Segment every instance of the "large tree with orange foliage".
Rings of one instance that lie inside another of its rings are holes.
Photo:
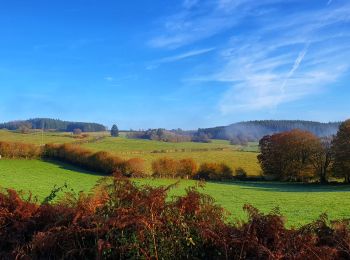
[[[293,130],[263,137],[259,143],[261,153],[258,157],[258,159],[265,175],[273,175],[277,177],[281,180],[296,181],[304,181],[314,176],[315,172],[312,166],[310,158],[312,157],[314,147],[316,147],[319,142],[318,138],[310,132],[296,129]]]

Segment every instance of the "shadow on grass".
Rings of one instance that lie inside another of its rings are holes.
[[[106,177],[107,175],[100,173],[83,169],[83,168],[72,165],[71,164],[58,161],[54,160],[42,160],[46,162],[46,163],[50,163],[57,166],[61,169],[62,169],[66,170],[80,173],[84,174],[97,176]]]
[[[280,192],[350,192],[350,185],[340,184],[342,183],[336,184],[329,184],[325,185],[315,184],[291,183],[274,182],[244,181],[220,182],[211,181],[207,183],[212,183],[230,185],[240,186],[244,189],[251,189],[263,191]]]

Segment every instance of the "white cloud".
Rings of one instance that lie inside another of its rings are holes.
[[[294,101],[323,92],[345,74],[348,69],[347,61],[350,57],[350,50],[349,46],[350,38],[349,32],[344,25],[349,22],[350,4],[337,8],[294,13],[282,16],[275,12],[273,18],[263,16],[261,22],[255,20],[256,26],[248,35],[235,35],[220,53],[221,61],[213,73],[194,77],[188,80],[198,81],[201,85],[206,81],[212,81],[225,82],[231,85],[223,94],[218,106],[220,111],[224,114],[231,114],[255,110],[273,110],[282,104]],[[242,4],[234,1],[222,0],[221,4]]]
[[[151,47],[158,48],[169,48],[174,49],[183,46],[205,39],[228,29],[235,25],[240,16],[241,15],[232,15],[232,12],[219,8],[219,3],[208,1],[203,1],[199,3],[196,1],[184,1],[184,7],[180,12],[168,17],[166,17],[159,21],[160,28],[154,37],[151,38],[148,43]],[[198,9],[188,8],[195,5],[200,6]]]
[[[212,51],[216,48],[206,48],[204,49],[194,50],[176,55],[168,57],[163,58],[159,60],[158,59],[158,63],[164,63],[173,62],[185,59],[196,56],[201,55]]]
[[[107,76],[104,78],[105,80],[110,82],[114,80],[114,78],[110,76]]]
[[[206,48],[202,49],[199,49],[190,51],[183,53],[178,54],[173,56],[169,56],[155,61],[148,65],[146,67],[147,70],[151,70],[155,69],[161,64],[166,63],[170,63],[179,61],[193,57],[205,54],[214,50],[216,49],[214,48]]]
[[[330,0],[327,7],[310,9],[306,8],[295,11],[285,12],[283,5],[287,2],[296,5],[301,4],[304,0],[220,0],[216,1],[202,1],[196,5],[195,11],[184,9],[180,12],[164,19],[162,29],[149,43],[154,48],[176,48],[196,43],[223,32],[232,36],[220,45],[218,54],[213,65],[209,60],[204,72],[196,71],[194,76],[185,80],[205,85],[211,81],[221,82],[229,85],[218,103],[219,110],[224,114],[231,114],[253,110],[272,110],[285,103],[294,101],[323,92],[342,77],[348,70],[347,62],[350,58],[350,33],[349,29],[350,17],[350,6],[349,2],[341,0],[336,5],[332,5]],[[196,55],[196,51],[180,55],[164,58],[163,62],[170,62]]]

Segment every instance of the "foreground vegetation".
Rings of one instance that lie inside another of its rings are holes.
[[[284,225],[284,219],[277,210],[265,215],[249,205],[245,205],[244,209],[248,215],[248,220],[244,222],[227,223],[224,209],[214,204],[211,197],[198,193],[196,189],[188,188],[184,196],[167,201],[167,193],[170,188],[137,187],[127,179],[113,178],[112,181],[101,182],[90,195],[80,193],[78,197],[68,193],[62,200],[51,203],[52,196],[39,205],[30,199],[24,200],[13,190],[4,190],[0,192],[0,255],[1,259],[47,259],[53,257],[57,259],[171,259],[175,256],[180,259],[350,259],[350,230],[348,221],[340,221],[330,224],[325,216],[314,222],[298,229],[287,229]]]
[[[275,207],[279,207],[286,220],[287,226],[299,226],[315,220],[321,213],[327,213],[332,220],[338,219],[349,218],[350,200],[347,199],[350,193],[350,186],[346,185],[330,185],[294,184],[271,182],[208,182],[200,191],[213,197],[218,205],[223,207],[230,213],[229,220],[246,220],[246,215],[242,210],[243,205],[248,203],[253,205],[266,214]],[[0,160],[0,186],[17,190],[29,191],[41,201],[50,194],[51,189],[56,185],[61,186],[67,183],[69,187],[63,191],[73,189],[77,195],[80,191],[89,192],[91,189],[102,176],[69,165],[56,162],[44,162],[36,160]],[[155,187],[173,185],[177,181],[173,179],[133,179],[137,185],[147,184]],[[175,196],[184,195],[186,188],[196,185],[196,181],[188,180],[181,180],[177,187],[169,191],[169,196]],[[57,195],[61,196],[64,192],[61,192]]]

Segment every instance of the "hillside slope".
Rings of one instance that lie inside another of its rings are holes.
[[[260,121],[251,121],[235,123],[228,126],[215,127],[213,128],[199,129],[198,131],[202,133],[207,134],[212,138],[217,139],[222,139],[229,140],[237,138],[243,139],[247,139],[249,141],[257,141],[266,135],[290,130],[295,129],[299,129],[311,132],[320,137],[334,135],[337,131],[340,124],[339,122],[323,123],[310,121],[292,120],[264,120]]]

